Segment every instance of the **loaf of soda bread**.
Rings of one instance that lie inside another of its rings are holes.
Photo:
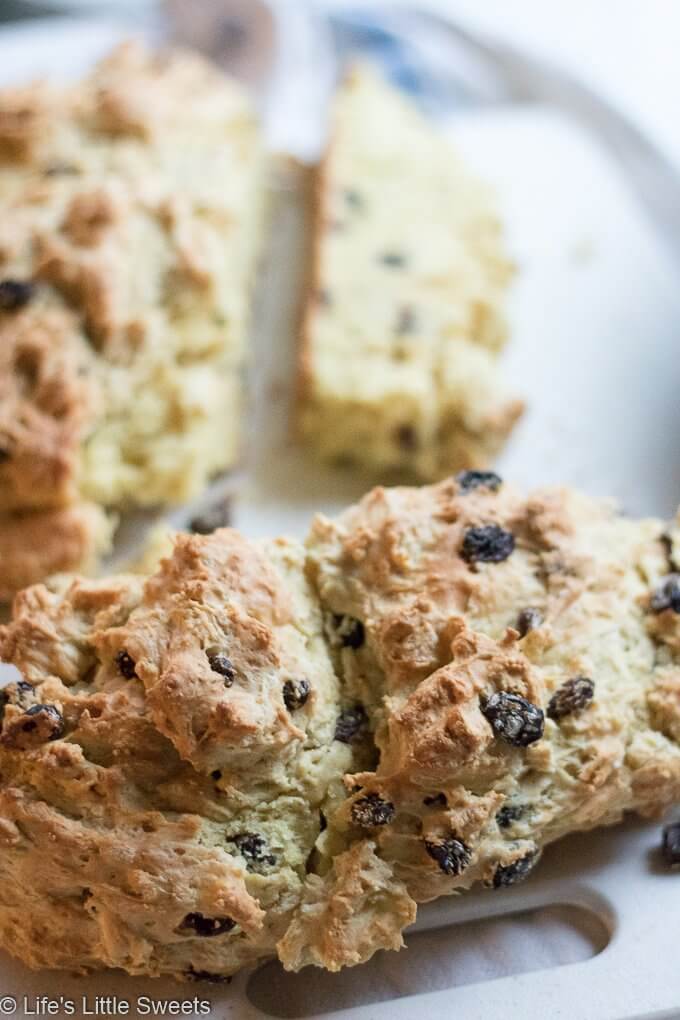
[[[300,900],[308,861],[321,827],[322,811],[332,814],[343,795],[342,777],[352,764],[351,733],[334,739],[343,708],[340,687],[324,640],[319,608],[304,577],[302,548],[280,540],[258,547],[225,529],[210,537],[180,537],[172,555],[147,582],[131,575],[105,580],[74,580],[53,591],[39,585],[16,596],[13,622],[0,636],[0,657],[19,667],[23,680],[5,688],[0,756],[3,783],[0,792],[0,941],[29,965],[85,969],[107,966],[145,974],[171,973],[189,980],[224,978],[244,964],[272,953]]]
[[[654,816],[680,798],[680,578],[676,571],[679,533],[657,520],[633,520],[576,492],[549,489],[524,497],[491,473],[468,472],[432,487],[377,489],[334,521],[318,517],[305,546],[282,540],[253,544],[227,528],[205,536],[181,536],[154,574],[34,586],[16,597],[12,621],[0,629],[0,659],[17,667],[22,677],[4,689],[0,752],[0,944],[33,967],[122,968],[132,973],[221,980],[248,963],[276,955],[292,970],[312,963],[333,970],[365,960],[380,948],[397,948],[420,903],[482,882],[497,891],[529,877],[545,844],[568,832],[616,822],[626,810]]]
[[[154,55],[134,43],[119,48],[78,85],[60,87],[41,83],[0,92],[0,432],[0,531],[26,529],[35,540],[22,565],[17,548],[11,568],[0,558],[0,575],[5,590],[35,580],[52,569],[58,553],[50,551],[53,519],[63,520],[64,507],[79,522],[81,542],[72,542],[59,568],[84,566],[107,539],[97,507],[114,508],[184,501],[200,491],[209,475],[234,463],[237,456],[249,303],[259,238],[263,187],[263,163],[258,127],[248,99],[239,87],[197,56],[181,53]]]
[[[352,621],[354,639],[336,650],[336,667],[346,695],[366,710],[379,758],[376,769],[346,777],[347,797],[320,839],[320,854],[326,865],[308,879],[304,902],[278,949],[285,966],[295,969],[312,962],[333,970],[368,959],[378,947],[399,944],[402,916],[410,901],[420,903],[482,882],[497,890],[525,879],[538,862],[543,845],[569,832],[617,822],[627,810],[655,816],[680,796],[680,575],[675,574],[678,532],[669,533],[661,521],[625,519],[611,507],[569,490],[547,490],[524,497],[489,472],[468,472],[431,488],[376,489],[335,521],[318,518],[308,539],[307,567],[326,619]],[[357,889],[371,886],[375,908],[355,916],[344,909]]]
[[[492,192],[467,169],[444,135],[374,72],[360,66],[341,85],[332,110],[328,150],[316,176],[314,242],[299,347],[298,432],[312,450],[327,461],[360,465],[381,478],[398,476],[434,479],[461,468],[482,466],[497,453],[522,411],[522,402],[508,395],[497,368],[497,355],[507,336],[504,301],[512,272]]]

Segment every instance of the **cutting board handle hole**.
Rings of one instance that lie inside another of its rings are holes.
[[[399,953],[380,952],[363,966],[332,974],[310,966],[297,974],[286,973],[279,963],[271,961],[260,968],[248,980],[247,996],[251,1004],[269,1016],[280,1018],[301,1018],[373,1003],[384,1002],[419,993],[441,990],[531,971],[540,971],[587,960],[601,952],[608,943],[610,935],[604,922],[595,912],[583,906],[554,904],[513,913],[408,934],[406,941],[408,947]]]

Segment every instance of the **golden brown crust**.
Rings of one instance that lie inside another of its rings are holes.
[[[300,185],[306,210],[307,228],[305,232],[307,246],[305,270],[303,276],[303,284],[300,290],[296,352],[296,377],[294,415],[294,433],[299,436],[301,427],[299,416],[305,401],[308,397],[312,381],[311,340],[314,314],[318,303],[321,273],[321,247],[323,239],[323,225],[325,216],[323,199],[327,191],[325,183],[332,145],[331,140],[325,154],[316,166],[308,169]]]
[[[49,135],[52,129],[53,121],[51,115],[54,109],[54,95],[48,87],[40,82],[23,88],[6,89],[0,95],[0,158],[7,161],[25,164],[30,163],[39,147]]]
[[[363,840],[335,858],[333,870],[323,879],[312,875],[305,886],[305,897],[284,937],[277,945],[277,952],[286,969],[295,971],[313,964],[334,972],[359,963],[380,949],[399,950],[404,946],[402,931],[416,919],[416,905],[404,886],[374,852],[374,844]]]
[[[136,673],[144,684],[148,709],[158,730],[171,740],[180,756],[198,771],[208,773],[216,769],[238,769],[257,764],[262,756],[281,755],[304,736],[284,705],[281,655],[274,629],[291,621],[279,580],[261,555],[234,532],[225,529],[212,538],[178,537],[173,557],[163,562],[158,573],[149,581],[142,602],[122,631],[111,629],[96,643],[100,652],[110,657],[125,651],[136,662]],[[225,677],[210,666],[211,655],[225,654],[228,647],[229,675]],[[159,640],[159,621],[170,621],[164,640]],[[229,603],[224,604],[224,589],[230,593]]]
[[[331,822],[328,848],[370,837],[380,858],[418,903],[482,881],[497,888],[521,880],[536,863],[543,845],[567,832],[615,822],[628,810],[655,817],[680,797],[677,612],[649,599],[667,569],[662,522],[625,520],[608,507],[566,490],[550,490],[523,497],[492,475],[486,485],[474,473],[427,489],[376,489],[335,521],[317,518],[308,543],[308,568],[332,627],[350,619],[361,638],[342,646],[338,663],[349,695],[367,706],[380,754],[378,767],[346,777],[348,795]],[[501,712],[501,730],[493,728],[491,709],[501,691],[523,699],[531,738],[512,740],[512,717]],[[332,849],[325,884],[333,887]]]
[[[87,247],[98,246],[109,227],[115,223],[118,215],[118,210],[111,194],[104,189],[98,188],[75,195],[67,208],[62,230],[74,244]]]
[[[53,574],[77,571],[88,573],[93,569],[99,557],[109,550],[112,525],[100,508],[93,504],[75,503],[68,506],[28,512],[0,513],[0,603],[9,601],[16,592]]]
[[[321,636],[321,620],[302,576],[302,549],[280,540],[259,549],[230,531],[206,537],[178,536],[174,552],[147,583],[136,577],[66,582],[51,591],[39,585],[16,596],[12,623],[0,629],[0,658],[20,669],[23,683],[5,688],[0,741],[0,878],[6,891],[0,909],[0,942],[29,965],[76,968],[122,967],[133,973],[223,977],[274,950],[301,895],[306,866],[330,792],[352,760],[349,747],[334,739],[340,694]]]
[[[87,375],[88,365],[86,353],[71,345],[69,335],[73,328],[73,318],[67,311],[54,309],[37,312],[0,313],[0,510],[62,505],[75,498],[80,445],[85,427],[93,411],[95,388]]]

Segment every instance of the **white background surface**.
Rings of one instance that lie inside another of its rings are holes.
[[[501,34],[514,41],[532,46],[540,53],[560,60],[616,99],[629,112],[633,114],[680,160],[680,3],[676,0],[409,0],[407,5],[425,7],[466,19],[467,23]],[[333,0],[332,6],[352,6],[342,0]],[[298,0],[283,0],[294,5]]]

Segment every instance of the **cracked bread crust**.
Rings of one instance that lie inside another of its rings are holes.
[[[20,669],[23,682],[6,688],[0,755],[3,782],[0,794],[0,939],[7,948],[32,967],[121,967],[132,973],[171,974],[184,978],[225,977],[245,964],[272,953],[300,896],[307,860],[320,830],[320,811],[341,795],[340,777],[351,765],[351,748],[334,738],[340,690],[322,640],[320,616],[302,575],[302,548],[281,540],[256,548],[231,531],[200,538],[177,537],[174,553],[148,582],[133,576],[97,581],[65,581],[53,591],[39,585],[16,596],[13,622],[0,630],[0,657]],[[286,705],[286,682],[309,678],[308,695]]]
[[[277,945],[277,951],[287,970],[296,970],[313,963],[333,972],[365,961],[379,949],[400,950],[403,946],[402,930],[416,920],[416,905],[402,882],[395,878],[392,868],[376,855],[372,841],[365,840],[353,845],[335,858],[332,869],[325,876],[309,875],[306,881],[303,900],[284,936]]]
[[[308,571],[328,618],[360,621],[364,641],[355,647],[342,646],[340,667],[347,692],[367,707],[380,755],[378,768],[346,777],[347,795],[324,835],[335,854],[344,841],[357,861],[364,847],[388,866],[386,885],[405,889],[414,902],[423,902],[482,882],[497,888],[523,879],[537,862],[543,845],[569,832],[617,822],[627,810],[654,817],[680,797],[678,613],[670,607],[654,613],[649,596],[669,569],[663,524],[654,520],[633,521],[617,515],[611,507],[566,490],[538,492],[526,498],[497,481],[468,490],[464,479],[421,489],[375,490],[335,521],[317,519],[308,542]],[[287,968],[313,963],[334,969],[372,956],[372,917],[366,912],[364,933],[357,918],[342,929],[331,947],[309,920],[311,905],[300,910],[278,950]],[[498,715],[498,692],[509,692],[544,713],[537,733],[517,728],[516,717]],[[514,536],[494,561],[492,547],[484,546],[486,561],[470,559],[470,530],[494,526]],[[329,856],[325,884],[335,898],[344,896],[342,868]],[[384,926],[398,928],[397,914],[385,897]],[[310,878],[310,904],[318,894]]]
[[[250,301],[261,225],[264,166],[257,125],[245,92],[199,57],[183,53],[153,55],[134,43],[119,48],[77,86],[40,85],[0,92],[0,192],[4,216],[0,231],[0,511],[25,512],[92,501],[113,508],[181,502],[199,493],[210,475],[234,464],[238,455],[242,382]],[[69,561],[70,569],[85,569],[86,557]]]
[[[459,468],[481,466],[497,453],[523,411],[523,403],[505,392],[495,359],[508,334],[502,305],[513,268],[506,254],[492,194],[464,166],[444,136],[427,124],[412,106],[364,66],[350,74],[339,90],[332,112],[329,148],[315,178],[313,248],[299,343],[298,432],[323,460],[362,465],[375,476],[433,479]]]
[[[680,797],[680,577],[676,571],[680,534],[657,521],[624,519],[610,506],[566,490],[545,490],[524,497],[491,474],[470,473],[423,489],[376,489],[335,521],[316,519],[305,548],[282,540],[254,545],[226,528],[207,537],[180,536],[154,575],[36,586],[16,597],[13,621],[0,630],[0,658],[21,670],[22,682],[7,688],[0,742],[0,942],[31,966],[122,967],[133,973],[223,977],[262,957],[277,955],[290,970],[313,964],[333,970],[359,963],[381,948],[398,949],[419,903],[481,883],[501,889],[529,875],[544,845],[568,832],[616,822],[626,810],[654,816]]]

